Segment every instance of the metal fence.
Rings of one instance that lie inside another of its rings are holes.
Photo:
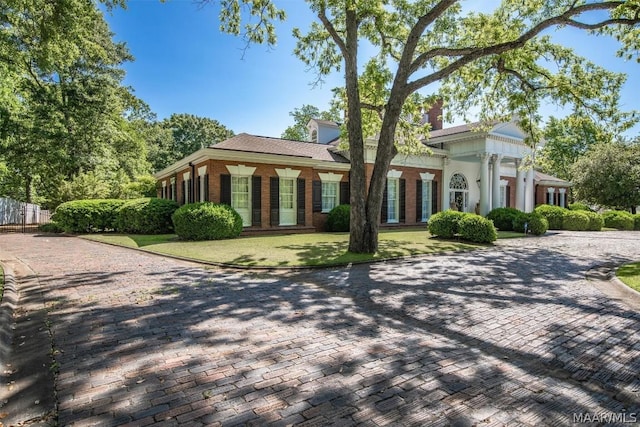
[[[38,230],[39,225],[51,222],[51,215],[49,211],[43,209],[39,206],[34,204],[22,202],[8,198],[0,198],[0,233],[13,232],[34,232]]]

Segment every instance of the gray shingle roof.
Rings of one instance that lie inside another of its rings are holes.
[[[210,146],[211,149],[228,150],[257,153],[299,157],[323,161],[329,161],[341,163],[350,163],[347,159],[340,155],[334,152],[335,148],[334,144],[321,144],[306,142],[295,141],[269,137],[251,135],[246,133],[242,133],[217,144]]]

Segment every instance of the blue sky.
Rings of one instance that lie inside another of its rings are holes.
[[[292,122],[289,112],[305,104],[311,104],[323,109],[328,108],[332,88],[343,84],[342,75],[334,74],[319,88],[311,85],[316,75],[292,54],[295,42],[291,35],[292,27],[297,26],[305,30],[314,17],[302,0],[285,0],[280,2],[287,11],[288,20],[277,27],[278,45],[272,49],[255,45],[243,52],[244,42],[239,38],[219,32],[217,13],[212,6],[201,8],[189,0],[175,0],[162,3],[156,0],[130,0],[126,9],[117,9],[105,15],[117,41],[124,41],[136,60],[125,65],[127,73],[125,84],[133,87],[137,96],[144,100],[161,119],[175,113],[188,113],[215,119],[236,132],[278,137]],[[580,54],[614,71],[625,72],[629,75],[622,97],[623,108],[640,110],[640,64],[634,61],[626,62],[615,57],[616,43],[610,40],[588,36],[579,30],[565,29],[554,34],[557,41],[574,48]],[[549,107],[543,111],[543,115],[564,115],[562,111]],[[629,135],[634,136],[640,134],[640,126],[636,126]]]

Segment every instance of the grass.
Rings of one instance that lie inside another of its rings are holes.
[[[347,252],[349,237],[348,233],[319,233],[239,237],[235,239],[215,241],[181,241],[174,235],[142,235],[96,234],[81,236],[87,239],[107,243],[163,254],[228,265],[282,267],[309,266],[327,266],[419,255],[447,251],[468,250],[485,246],[463,242],[435,239],[424,229],[412,230],[382,230],[379,236],[379,251],[373,255]],[[501,238],[522,237],[521,233],[498,233]]]
[[[634,263],[626,264],[618,268],[616,272],[617,277],[624,283],[628,286],[637,291],[640,291],[640,262],[636,262]]]

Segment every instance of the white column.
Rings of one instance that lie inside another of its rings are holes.
[[[450,178],[448,175],[448,166],[450,162],[450,159],[444,156],[443,161],[442,171],[441,196],[441,210],[444,211],[448,210],[450,207],[450,201],[449,196],[450,198],[449,183]]]
[[[521,168],[522,163],[521,159],[515,159],[516,171],[516,209],[523,211],[525,210],[525,172]]]
[[[481,160],[480,173],[480,215],[485,216],[489,213],[490,209],[489,190],[489,162],[490,156],[487,152],[480,155]]]
[[[525,202],[525,212],[532,212],[535,207],[534,193],[535,189],[534,184],[534,170],[531,166],[531,168],[527,170],[526,179]]]
[[[493,165],[492,188],[492,204],[489,210],[495,209],[501,206],[500,199],[500,185],[501,169],[501,165],[502,155],[493,155]]]
[[[565,208],[566,206],[566,202],[565,198],[566,188],[559,188],[559,206]]]
[[[555,192],[555,188],[551,187],[550,186],[547,190],[548,193],[546,197],[547,197],[547,201],[546,199],[547,204],[552,205],[554,205],[554,201],[555,197],[554,196]]]

